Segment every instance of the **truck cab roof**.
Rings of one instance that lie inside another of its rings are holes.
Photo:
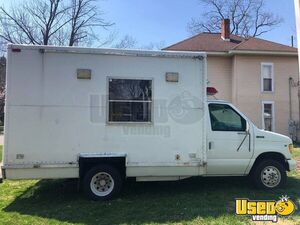
[[[209,99],[208,98],[207,103],[231,103],[225,100]]]

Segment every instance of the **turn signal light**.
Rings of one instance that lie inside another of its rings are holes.
[[[294,148],[293,145],[294,144],[289,144],[288,147],[290,153],[292,153]]]

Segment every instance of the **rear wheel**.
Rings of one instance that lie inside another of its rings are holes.
[[[286,184],[287,177],[285,168],[284,167],[280,162],[273,160],[269,159],[271,160],[264,160],[259,163],[254,170],[252,177],[256,186],[259,188],[268,189],[274,189],[282,187]]]
[[[117,195],[120,191],[122,186],[122,178],[119,171],[114,167],[109,165],[101,165],[93,168],[87,172],[84,178],[83,184],[84,186],[84,191],[86,195],[89,199],[96,200],[107,200],[112,198]]]

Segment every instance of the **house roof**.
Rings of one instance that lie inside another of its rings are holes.
[[[165,48],[163,50],[189,51],[194,51],[217,52],[227,52],[235,50],[236,51],[251,51],[284,52],[297,53],[297,48],[292,47],[285,45],[253,37],[247,39],[240,36],[235,35],[231,34],[230,36],[230,40],[223,40],[220,33],[201,33],[199,34],[187,39]]]

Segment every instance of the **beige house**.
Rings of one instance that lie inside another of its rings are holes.
[[[164,50],[189,51],[202,51],[207,52],[208,58],[208,76],[209,86],[215,87],[218,91],[216,98],[226,100],[231,102],[235,105],[253,121],[258,127],[291,136],[294,140],[298,136],[300,141],[299,131],[297,136],[299,118],[298,77],[298,59],[297,49],[292,47],[257,38],[252,38],[246,39],[242,37],[230,34],[230,20],[224,20],[222,24],[222,29],[221,33],[202,33],[168,47]]]

